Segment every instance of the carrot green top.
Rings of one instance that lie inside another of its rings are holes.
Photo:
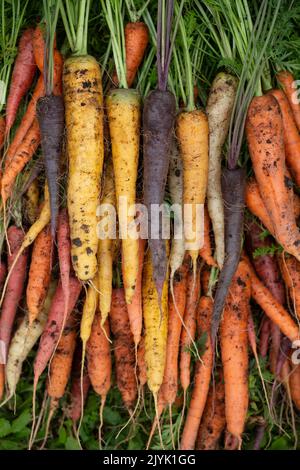
[[[87,47],[88,27],[89,15],[91,0],[57,0],[67,37],[71,51],[74,56],[79,55],[87,55]]]

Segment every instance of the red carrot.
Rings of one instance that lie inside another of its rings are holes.
[[[25,283],[27,260],[27,251],[25,251],[18,260],[8,283],[2,307],[0,319],[0,339],[3,343],[5,347],[4,353],[5,355],[3,363],[6,363],[8,349],[13,325],[18,305],[21,299]],[[11,226],[8,230],[7,235],[11,250],[11,254],[8,254],[8,268],[10,268],[21,246],[24,236],[23,230],[15,226]]]
[[[50,359],[56,345],[62,328],[65,303],[65,300],[61,282],[59,282],[51,305],[46,325],[40,340],[39,346],[34,363],[34,387],[36,387],[39,377],[45,369]],[[70,295],[67,316],[70,315],[74,308],[80,293],[81,285],[77,278],[71,276],[70,281]]]
[[[29,89],[32,83],[36,69],[33,52],[32,37],[33,39],[33,28],[25,30],[20,39],[18,47],[18,54],[15,63],[11,79],[11,83],[6,106],[6,123],[5,134],[8,134],[14,122],[20,102]]]
[[[85,403],[89,391],[90,385],[90,381],[87,369],[88,368],[84,367],[82,381],[82,390],[81,387],[81,381],[82,359],[82,346],[80,341],[78,344],[74,354],[71,376],[72,377],[71,394],[71,402],[68,410],[68,414],[73,422],[76,423],[80,419],[81,415],[82,399],[81,393],[83,390],[83,403]]]

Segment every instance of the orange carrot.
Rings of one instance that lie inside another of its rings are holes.
[[[1,147],[2,148],[5,136],[5,126],[6,128],[5,120],[3,116],[0,116],[0,149],[1,151]]]
[[[130,328],[133,336],[134,342],[136,346],[139,344],[141,337],[143,317],[142,312],[142,275],[143,269],[144,255],[146,240],[141,238],[139,240],[139,269],[136,281],[135,289],[133,298],[132,303],[127,305],[128,317],[129,315]]]
[[[101,398],[104,402],[111,385],[111,371],[112,367],[111,360],[110,345],[108,340],[109,334],[109,325],[107,320],[102,328],[101,324],[101,317],[99,313],[96,313],[93,323],[90,337],[87,343],[87,364],[89,377],[94,390]]]
[[[114,346],[115,364],[118,387],[122,396],[123,401],[126,407],[131,411],[137,396],[137,387],[135,373],[135,365],[134,342],[130,328],[128,315],[124,292],[123,288],[113,289],[110,317],[111,328],[114,336]]]
[[[290,170],[296,182],[297,186],[300,186],[300,135],[294,118],[293,113],[287,98],[283,91],[279,90],[271,90],[269,93],[275,97],[280,107],[281,112],[282,116],[283,128],[283,133],[285,149],[286,161],[288,169]]]
[[[258,278],[249,260],[245,256],[243,261],[247,261],[248,269],[250,275],[251,281],[251,294],[252,298],[256,301],[264,311],[267,316],[278,326],[285,336],[286,336],[292,341],[293,341],[299,338],[299,329],[298,327],[289,314],[281,304],[274,298],[270,292],[262,283]]]
[[[220,334],[221,340],[221,352],[224,375],[225,391],[225,412],[227,429],[228,433],[226,447],[231,439],[237,440],[239,449],[241,446],[242,438],[248,407],[248,336],[247,332],[248,324],[248,318],[250,306],[250,278],[247,264],[243,261],[241,261],[232,282],[227,299],[224,311]]]
[[[17,176],[23,169],[28,162],[32,157],[37,149],[40,143],[40,133],[38,124],[36,119],[34,120],[24,139],[10,160],[6,160],[6,164],[4,172],[2,177],[1,190],[1,194],[4,205],[8,199],[11,195],[12,190]]]
[[[254,178],[250,178],[247,182],[245,196],[245,201],[248,208],[254,216],[258,217],[258,218],[272,235],[275,236],[271,220],[265,206],[262,198],[260,194],[259,189],[257,182]],[[300,214],[300,197],[293,193],[293,201],[294,213],[296,220]]]
[[[184,315],[186,303],[186,284],[187,266],[182,264],[182,267],[175,272],[173,282],[174,300],[172,295],[169,295],[168,333],[167,342],[166,358],[163,381],[160,391],[167,405],[170,405],[174,403],[176,397],[178,385],[178,359],[180,338],[182,327],[182,320]]]
[[[282,256],[278,257],[281,271],[285,284],[288,290],[291,301],[291,305],[298,319],[300,319],[300,264],[293,256],[286,256],[285,258],[283,253]]]
[[[179,364],[180,372],[180,382],[185,394],[190,384],[191,351],[189,349],[191,346],[191,339],[194,340],[196,332],[196,315],[200,292],[200,269],[197,270],[196,279],[194,279],[193,269],[190,269],[187,275],[187,279],[186,284],[187,284],[186,301],[184,316],[184,322],[185,328],[182,328],[180,346],[180,360]]]
[[[276,76],[278,81],[283,88],[293,112],[294,118],[297,125],[299,132],[300,130],[300,105],[299,100],[297,96],[297,90],[296,86],[295,79],[291,73],[287,71],[280,71]]]
[[[293,255],[300,260],[300,235],[295,220],[292,198],[293,189],[287,183],[285,178],[286,173],[284,143],[283,142],[283,128],[281,115],[279,106],[276,100],[271,94],[266,95],[253,98],[248,110],[246,125],[246,131],[249,150],[254,170],[259,187],[259,190],[272,223],[274,233],[277,240],[287,252]]]
[[[39,70],[43,75],[44,71],[44,67],[45,45],[45,28],[43,28],[43,26],[39,24],[35,29],[33,33],[32,43],[33,45],[33,49],[34,59],[37,66]]]
[[[5,166],[8,166],[13,158],[26,135],[29,130],[32,126],[36,116],[36,106],[37,102],[40,97],[44,96],[45,92],[44,81],[42,74],[38,80],[36,85],[31,99],[24,115],[11,143],[8,149],[6,156],[6,161]]]
[[[73,357],[76,345],[76,326],[74,312],[68,319],[56,350],[50,365],[50,369],[47,384],[47,393],[50,398],[50,403],[49,412],[46,425],[45,436],[41,448],[43,448],[46,443],[49,431],[50,424],[53,416],[58,407],[60,398],[63,397],[70,376],[72,365]],[[29,447],[32,445],[32,439],[31,437]]]
[[[226,424],[225,413],[225,392],[223,378],[217,382],[215,389],[211,386],[208,396],[202,420],[199,429],[195,449],[198,450],[217,450],[219,441]]]
[[[210,335],[211,324],[213,308],[213,302],[210,297],[202,296],[200,299],[198,307],[197,318],[199,326],[199,338],[205,336],[205,349],[201,357],[202,361],[203,362],[197,361],[194,382],[194,386],[190,403],[183,431],[181,439],[180,448],[182,450],[190,450],[194,449],[199,426],[203,413],[209,388],[212,370],[213,360],[213,352]]]
[[[69,317],[67,321],[61,337],[50,365],[50,372],[47,387],[48,396],[54,399],[59,399],[63,396],[70,376],[72,364],[76,343],[76,335],[77,337],[75,316],[73,312]]]
[[[102,327],[101,315],[96,312],[93,323],[90,337],[87,343],[87,347],[86,351],[87,355],[87,368],[90,381],[95,392],[100,396],[101,400],[99,414],[100,418],[99,433],[99,446],[101,449],[101,432],[103,424],[103,411],[105,404],[107,395],[111,386],[111,380],[112,364],[110,346],[108,338],[110,333],[108,320],[107,319]]]
[[[46,226],[39,234],[34,242],[27,286],[26,297],[30,325],[36,319],[43,306],[46,297],[51,275],[52,265],[52,239],[49,226]]]
[[[130,88],[135,78],[138,69],[142,61],[149,39],[149,35],[148,28],[145,23],[141,22],[131,22],[126,24],[124,33],[125,35],[126,64],[126,78],[128,87]],[[118,87],[118,80],[117,75],[118,74],[114,73],[113,80],[114,84]]]
[[[200,255],[206,263],[210,266],[217,266],[217,264],[212,255],[210,236],[210,226],[211,224],[210,219],[207,208],[205,205],[204,212],[204,242],[203,247],[199,250]]]

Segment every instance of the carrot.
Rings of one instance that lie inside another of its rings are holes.
[[[273,226],[266,208],[260,194],[258,185],[255,178],[249,178],[246,185],[245,200],[246,204],[251,213],[257,217],[263,224],[272,235],[274,234]]]
[[[205,338],[205,348],[201,358],[201,363],[198,359],[196,365],[193,390],[181,438],[180,447],[181,450],[190,450],[194,449],[198,430],[205,406],[209,389],[213,363],[213,350],[210,336],[210,332],[213,308],[213,302],[210,297],[202,296],[200,299],[197,312],[197,319],[199,327],[198,336]]]
[[[208,295],[208,293],[210,286],[210,279],[211,273],[210,269],[204,268],[201,273],[201,292],[203,292],[203,295]]]
[[[246,125],[246,132],[250,155],[261,195],[272,223],[274,233],[277,240],[287,252],[293,255],[300,260],[300,242],[299,231],[296,225],[291,196],[293,191],[286,182],[285,177],[286,172],[284,147],[283,140],[283,128],[279,105],[276,100],[271,94],[253,98],[248,110]]]
[[[130,327],[133,337],[135,345],[136,347],[139,343],[141,338],[143,318],[142,305],[142,278],[145,248],[146,240],[141,238],[139,240],[139,269],[136,282],[136,286],[133,298],[131,303],[127,305],[128,316],[129,318]]]
[[[142,61],[149,39],[149,35],[148,28],[145,23],[141,22],[131,22],[126,24],[124,32],[125,38],[126,64],[126,78],[127,84],[130,89],[133,83],[138,69]],[[116,86],[120,85],[116,72],[113,77],[113,81]]]
[[[264,358],[267,356],[269,344],[270,334],[270,330],[271,322],[269,318],[265,316],[264,316],[261,323],[260,330],[259,352],[259,354]]]
[[[2,147],[4,142],[5,134],[5,126],[6,128],[5,118],[2,116],[0,116],[0,151]]]
[[[6,109],[6,122],[5,133],[7,136],[11,128],[14,123],[19,105],[22,99],[28,91],[32,83],[36,70],[36,65],[34,60],[33,47],[33,29],[30,28],[25,30],[20,38],[18,46],[18,53],[15,62],[11,79],[11,83],[7,100]]]
[[[13,269],[13,273],[9,280],[1,311],[0,320],[1,359],[0,363],[5,364],[7,360],[7,357],[10,340],[15,317],[18,306],[21,299],[24,287],[26,276],[26,274],[28,253],[26,250],[19,259]],[[11,249],[11,254],[8,254],[8,268],[10,269],[22,244],[24,237],[23,230],[15,226],[10,226],[8,230],[8,239]]]
[[[84,370],[82,382],[82,390],[81,387],[81,381],[82,359],[82,345],[78,342],[77,346],[75,350],[73,362],[72,367],[71,378],[71,400],[70,405],[68,411],[68,415],[75,424],[80,418],[82,414],[82,398],[81,394],[83,390],[83,403],[85,403],[89,391],[90,385],[90,379],[88,373],[87,367],[84,367]]]
[[[162,299],[162,293],[168,269],[165,236],[163,232],[163,222],[165,215],[164,194],[168,175],[171,151],[174,138],[173,133],[176,111],[176,100],[173,92],[168,90],[168,77],[172,51],[172,42],[171,35],[174,10],[174,2],[167,2],[164,8],[161,0],[158,3],[156,54],[157,58],[157,88],[149,92],[144,102],[143,115],[143,158],[144,170],[143,174],[144,194],[144,202],[148,211],[148,243],[152,258],[153,278],[157,290],[159,303]],[[165,8],[165,15],[161,14]],[[162,217],[159,216],[162,210]]]
[[[149,247],[151,252],[154,280],[158,294],[158,298],[161,299],[163,286],[167,270],[166,246],[162,231],[162,225],[157,218],[157,213],[154,213],[153,208],[162,206],[168,172],[173,137],[172,135],[175,118],[175,98],[173,94],[165,89],[158,89],[150,92],[145,101],[143,115],[143,126],[144,136],[143,145],[144,167],[144,199],[148,212],[148,230],[152,230],[149,234]]]
[[[56,282],[52,281],[50,284],[45,302],[43,308],[35,321],[30,325],[28,320],[28,316],[25,316],[15,332],[10,345],[6,367],[6,378],[8,393],[8,397],[12,397],[15,393],[16,387],[20,378],[23,364],[29,353],[41,335],[46,324],[48,313],[56,287]]]
[[[35,178],[30,184],[28,188],[23,196],[23,205],[25,214],[25,218],[27,222],[28,222],[32,225],[36,220],[38,215],[39,193],[39,187],[37,178]]]
[[[126,302],[131,304],[136,286],[138,271],[138,240],[133,237],[128,228],[134,221],[134,214],[132,214],[132,210],[125,213],[125,200],[128,208],[132,208],[135,203],[136,195],[136,187],[140,131],[140,96],[136,90],[120,89],[111,91],[106,100],[112,149],[112,153],[115,181],[116,199],[117,209],[120,225],[120,231],[122,242],[123,276],[125,290]]]
[[[224,375],[225,391],[225,410],[226,422],[228,434],[225,445],[227,447],[231,438],[238,440],[238,447],[240,450],[242,439],[242,435],[244,428],[248,406],[248,339],[247,330],[250,305],[250,294],[251,290],[249,273],[247,264],[243,261],[241,261],[232,282],[226,302],[223,319],[221,323],[221,352]]]
[[[97,309],[98,299],[98,285],[97,278],[94,278],[93,282],[89,286],[86,294],[86,298],[83,306],[83,310],[81,319],[80,324],[80,337],[82,341],[82,365],[84,364],[84,360],[86,351],[86,346],[92,330],[92,326],[95,315]]]
[[[45,185],[45,198],[39,217],[24,236],[22,244],[9,270],[4,284],[0,301],[0,307],[3,301],[8,283],[11,275],[16,264],[26,248],[30,246],[34,241],[38,235],[45,227],[49,223],[50,219],[50,212],[49,195],[47,185]]]
[[[137,387],[135,375],[135,364],[134,343],[130,327],[126,304],[124,294],[123,288],[113,289],[111,310],[110,317],[110,321],[112,332],[114,336],[114,346],[115,362],[117,381],[117,385],[125,405],[128,410],[132,410],[137,396]]]
[[[138,376],[140,387],[144,387],[144,386],[147,382],[147,371],[145,359],[145,338],[143,335],[138,346],[137,358],[138,368]]]
[[[297,366],[293,366],[292,370],[289,376],[289,383],[291,395],[293,401],[297,409],[300,410],[300,365],[295,365]]]
[[[195,448],[197,450],[217,450],[219,441],[226,424],[225,413],[225,392],[223,379],[220,379],[217,383],[215,388],[211,386],[208,396],[200,426],[198,432]]]
[[[207,118],[203,111],[197,110],[180,113],[177,119],[177,129],[176,131],[183,163],[183,203],[189,206],[184,206],[190,213],[184,216],[184,224],[186,247],[192,259],[194,268],[194,274],[196,271],[196,261],[198,257],[200,245],[199,221],[197,222],[200,206],[204,204],[206,192],[208,173],[208,138],[209,134]]]
[[[205,205],[204,212],[204,236],[203,245],[200,249],[199,253],[203,260],[210,266],[216,266],[216,262],[213,257],[212,254],[210,236],[210,219],[207,208]]]
[[[222,72],[217,74],[212,84],[208,98],[206,108],[209,126],[209,152],[208,175],[207,201],[209,214],[212,221],[216,247],[216,258],[219,268],[222,268],[224,262],[225,252],[224,215],[221,182],[221,163],[222,149],[228,133],[231,115],[237,88],[237,81],[234,76]]]
[[[65,299],[65,311],[64,318],[66,318],[68,308],[69,298],[69,284],[71,268],[71,254],[70,231],[67,209],[62,209],[59,214],[58,219],[58,229],[57,236],[58,252],[60,272],[60,278]]]
[[[43,76],[40,76],[35,87],[34,91],[25,113],[23,116],[20,124],[8,149],[5,159],[5,167],[9,167],[19,147],[20,147],[28,132],[33,125],[36,117],[36,105],[39,98],[45,94],[45,90]]]
[[[180,382],[185,395],[190,383],[191,352],[190,349],[196,334],[196,315],[200,292],[200,269],[197,269],[196,279],[194,284],[194,274],[190,269],[188,273],[186,283],[187,287],[186,298],[186,302],[183,319],[185,327],[181,330],[180,347],[180,358],[179,362],[180,374]]]
[[[251,295],[256,302],[263,309],[265,313],[280,329],[292,342],[298,338],[299,338],[299,331],[298,327],[289,314],[278,302],[272,295],[268,289],[263,285],[256,275],[249,261],[245,257],[244,259],[247,263],[248,268],[251,280]]]
[[[26,299],[30,324],[37,318],[38,314],[42,307],[45,300],[49,284],[52,267],[52,240],[49,227],[47,225],[40,233],[35,240],[33,248],[28,280],[26,294]]]
[[[2,400],[4,394],[5,386],[5,371],[4,364],[0,364],[0,400]]]
[[[94,279],[97,269],[97,256],[98,240],[96,227],[97,223],[96,213],[100,191],[100,182],[102,170],[104,148],[103,143],[103,100],[102,95],[101,72],[97,62],[92,56],[83,55],[79,56],[72,56],[65,61],[63,78],[67,143],[67,150],[69,158],[68,196],[68,208],[71,238],[71,251],[73,267],[79,279],[83,281]]]
[[[62,96],[47,93],[45,97],[39,98],[36,109],[41,135],[41,143],[47,179],[50,197],[51,219],[51,232],[52,238],[55,238],[57,223],[59,201],[58,203],[59,193],[59,163],[61,155],[64,129],[64,104]]]
[[[65,300],[61,282],[59,282],[52,301],[47,320],[39,345],[39,346],[34,363],[34,387],[35,389],[40,376],[45,369],[49,360],[51,357],[60,334],[61,329],[63,322],[63,317],[65,304]],[[74,308],[80,293],[81,286],[77,279],[71,276],[69,281],[70,287],[70,292],[68,310],[67,318],[70,315]]]
[[[166,403],[170,406],[175,402],[178,386],[178,360],[180,343],[180,339],[182,327],[182,320],[184,315],[186,304],[187,272],[187,266],[183,265],[180,269],[176,271],[174,279],[174,291],[173,295],[169,295],[169,304],[168,308],[169,312],[168,319],[168,334],[167,341],[166,358],[163,381],[160,391]]]
[[[237,168],[232,170],[224,169],[222,175],[222,191],[224,202],[225,226],[225,260],[223,267],[219,276],[217,288],[214,299],[212,327],[212,340],[214,345],[220,320],[228,291],[230,285],[238,265],[240,257],[242,241],[244,210],[245,174],[244,168]]]
[[[285,285],[288,290],[290,298],[292,303],[292,307],[299,320],[300,318],[300,299],[299,295],[300,279],[300,264],[298,260],[291,256],[286,256],[285,257],[283,253],[282,256],[278,257],[281,271],[284,281]]]
[[[252,222],[247,228],[246,239],[246,247],[259,278],[268,289],[278,302],[284,305],[285,301],[285,288],[281,277],[278,263],[276,257],[271,254],[264,253],[265,250],[272,247],[272,240],[270,236],[265,236],[262,230],[256,222]]]
[[[161,317],[158,297],[154,282],[150,251],[148,250],[145,261],[143,276],[143,287],[142,291],[143,299],[143,311],[145,330],[145,358],[147,369],[147,380],[148,386],[153,395],[157,397],[158,392],[162,383],[165,365],[167,340],[168,310],[168,284],[166,279],[164,285],[162,303],[162,317]]]
[[[50,397],[57,400],[63,396],[65,392],[66,386],[70,376],[72,364],[72,362],[76,344],[76,326],[74,314],[71,314],[67,321],[62,335],[55,353],[51,362],[48,382],[47,383],[47,392]]]
[[[30,159],[32,158],[40,143],[40,133],[38,124],[36,120],[34,120],[24,139],[20,145],[17,149],[15,155],[11,159],[9,164],[7,160],[2,178],[1,187],[1,196],[4,205],[8,199],[11,195],[12,190],[17,176],[23,169]]]
[[[58,407],[59,403],[59,399],[63,397],[70,376],[74,352],[76,345],[76,331],[74,314],[71,314],[66,324],[56,350],[50,365],[50,369],[47,382],[47,393],[50,398],[49,412],[46,424],[45,434],[41,449],[45,446],[48,436],[50,424],[54,414]],[[33,439],[30,440],[33,444]],[[31,447],[31,442],[28,446]]]
[[[103,324],[100,314],[96,314],[93,322],[91,334],[87,344],[87,365],[88,375],[94,390],[101,398],[101,402],[99,416],[100,414],[99,439],[99,444],[101,447],[101,431],[103,424],[103,411],[107,395],[111,386],[111,379],[112,365],[109,339],[109,327],[108,320]]]
[[[105,231],[102,236],[99,236],[98,249],[98,275],[99,291],[102,293],[99,296],[99,308],[101,315],[101,320],[104,325],[110,311],[112,291],[113,273],[113,252],[114,242],[112,233],[115,229],[115,212],[111,210],[111,206],[115,207],[116,204],[115,195],[114,179],[112,163],[110,160],[105,170],[105,174],[103,190],[100,206],[100,216],[98,226],[102,228],[101,224],[105,224]]]
[[[183,262],[185,253],[185,244],[182,224],[183,212],[183,166],[176,139],[173,138],[170,160],[168,180],[168,186],[172,204],[177,206],[177,210],[174,210],[174,234],[172,242],[169,260],[170,270],[170,283],[172,284],[175,272],[179,269]],[[177,229],[179,225],[180,229]]]
[[[288,168],[291,172],[297,185],[300,186],[300,167],[299,163],[300,155],[300,137],[298,129],[294,119],[293,113],[289,103],[286,96],[282,90],[271,90],[269,93],[274,96],[279,105],[282,116],[283,130],[283,134],[285,150],[286,162]]]
[[[248,228],[246,240],[247,244],[247,248],[258,276],[263,283],[269,290],[274,297],[281,305],[285,305],[285,290],[276,258],[268,254],[262,254],[258,256],[255,256],[255,250],[259,250],[268,248],[272,246],[272,241],[271,237],[265,237],[262,239],[262,231],[256,223],[252,222]],[[280,344],[280,331],[278,327],[271,322],[262,332],[261,341],[261,350],[268,347],[269,332],[271,335],[272,340],[270,354],[270,362],[271,370],[275,372]]]
[[[279,83],[283,88],[293,112],[294,118],[297,125],[299,132],[300,130],[300,104],[297,95],[296,83],[295,79],[291,73],[287,71],[282,71],[277,73],[276,77]]]
[[[44,68],[45,46],[45,39],[46,33],[44,24],[41,23],[34,29],[33,34],[33,38],[32,38],[34,58],[36,64],[41,73],[44,73]],[[54,34],[54,41],[53,45],[54,51],[57,47],[56,42],[56,34]]]

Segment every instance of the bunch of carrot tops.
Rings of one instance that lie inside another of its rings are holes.
[[[0,437],[13,434],[13,412],[22,409],[20,395],[29,387],[30,414],[18,437],[30,448],[73,448],[129,448],[133,441],[136,448],[212,450],[273,447],[272,435],[296,449],[300,428],[300,368],[297,350],[300,346],[300,235],[298,221],[300,214],[300,104],[297,93],[300,41],[296,31],[300,8],[291,0],[264,1],[192,0],[45,0],[41,2],[1,1],[0,140],[1,163],[0,264]],[[143,206],[147,209],[148,235],[142,234]],[[152,207],[165,207],[159,224]],[[165,227],[171,227],[171,238],[165,235]],[[106,236],[98,236],[101,226]],[[203,224],[199,232],[199,214]]]

